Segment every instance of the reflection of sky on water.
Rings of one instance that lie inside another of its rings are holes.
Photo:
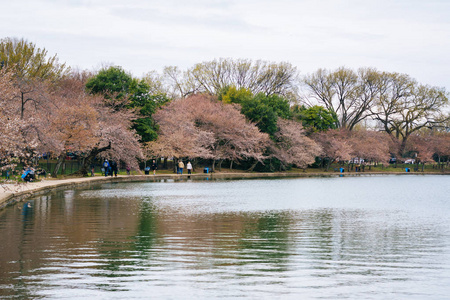
[[[444,214],[450,211],[450,207],[442,204],[446,199],[441,195],[450,195],[450,184],[436,184],[436,179],[443,179],[443,183],[448,182],[448,176],[410,176],[406,178],[402,176],[373,176],[369,177],[313,178],[266,180],[237,180],[174,182],[131,183],[103,185],[103,189],[85,191],[81,193],[81,197],[132,198],[138,200],[149,198],[160,205],[189,210],[194,212],[247,211],[286,210],[297,210],[323,208],[385,210],[405,210],[411,213],[415,212],[421,214],[425,212]]]
[[[377,176],[350,178],[316,178],[273,180],[202,181],[108,184],[87,189],[60,191],[33,199],[32,214],[18,219],[19,210],[12,208],[0,216],[0,249],[6,261],[0,263],[0,295],[6,287],[15,286],[15,291],[9,289],[8,295],[23,297],[70,298],[82,297],[99,298],[145,298],[150,294],[160,298],[264,298],[297,299],[301,296],[308,298],[364,298],[368,295],[375,299],[398,298],[418,299],[441,298],[450,291],[446,283],[450,278],[450,227],[447,176]]]

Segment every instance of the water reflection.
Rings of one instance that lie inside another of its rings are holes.
[[[427,205],[442,208],[438,210],[422,210],[420,215],[414,205],[421,202],[407,194],[408,207],[399,205],[402,200],[398,194],[394,195],[398,201],[390,206],[387,201],[375,209],[373,203],[360,198],[336,200],[335,191],[326,206],[323,194],[311,201],[303,182],[251,181],[201,182],[106,184],[85,190],[79,189],[54,192],[0,212],[0,294],[6,298],[147,298],[150,294],[162,298],[297,298],[366,298],[369,290],[372,298],[444,298],[449,291],[446,283],[450,278],[450,242],[448,208],[440,197]],[[284,185],[277,193],[284,197],[273,199],[272,189]],[[285,190],[289,183],[294,187],[290,194]],[[307,186],[316,184],[311,180]]]

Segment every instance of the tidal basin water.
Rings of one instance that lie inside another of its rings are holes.
[[[450,299],[450,176],[392,176],[232,180],[189,180],[129,183],[113,183],[52,192],[0,211],[0,299],[346,299]]]

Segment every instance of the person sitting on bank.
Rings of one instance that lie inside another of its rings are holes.
[[[24,168],[23,173],[21,176],[22,179],[26,182],[30,182],[34,180],[34,169],[32,167],[28,166],[27,168]]]

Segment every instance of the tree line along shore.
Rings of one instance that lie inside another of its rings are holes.
[[[243,59],[219,59],[199,63],[185,70],[172,66],[166,67],[162,72],[150,71],[139,79],[119,66],[109,65],[97,70],[82,70],[72,69],[46,50],[26,40],[6,37],[0,40],[0,165],[3,174],[18,174],[21,168],[30,166],[44,169],[52,178],[63,175],[86,176],[105,159],[117,161],[122,168],[128,167],[136,171],[142,170],[150,160],[157,159],[161,170],[173,172],[179,160],[191,160],[197,170],[207,167],[214,171],[220,169],[262,172],[308,171],[365,170],[382,167],[388,172],[403,163],[410,163],[413,171],[429,170],[443,172],[448,169],[450,154],[450,120],[448,94],[444,88],[421,84],[406,74],[379,71],[373,68],[362,68],[355,70],[343,67],[334,70],[320,69],[311,74],[301,75],[296,67],[287,62],[278,63]],[[78,162],[73,168],[73,158]],[[67,167],[72,161],[70,172]]]

